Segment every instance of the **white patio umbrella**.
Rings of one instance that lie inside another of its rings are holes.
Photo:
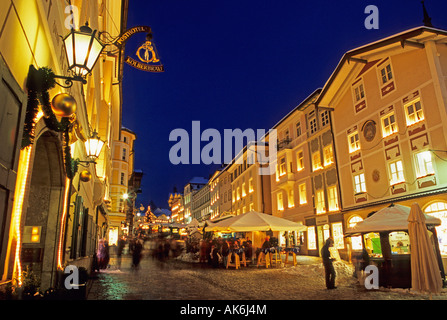
[[[303,231],[307,230],[307,227],[301,224],[285,219],[267,214],[254,211],[251,211],[246,213],[232,217],[206,227],[204,231],[239,232],[266,231]]]
[[[442,287],[442,281],[439,267],[435,251],[426,226],[425,217],[420,207],[416,202],[412,205],[408,220],[408,228],[410,240],[412,287],[413,290],[421,292],[427,292],[431,294],[439,294]]]

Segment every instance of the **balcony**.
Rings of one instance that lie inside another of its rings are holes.
[[[292,139],[288,138],[284,138],[286,139],[278,140],[277,145],[277,151],[280,151],[284,149],[292,149],[292,144],[291,146]]]

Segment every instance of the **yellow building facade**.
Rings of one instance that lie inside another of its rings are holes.
[[[107,202],[109,198],[111,169],[111,146],[121,127],[121,85],[112,85],[121,81],[122,66],[119,52],[106,47],[87,79],[86,85],[75,81],[69,89],[61,78],[55,81],[63,85],[50,86],[47,96],[49,100],[61,93],[69,93],[76,101],[76,115],[71,117],[70,132],[66,134],[58,128],[65,123],[58,115],[54,118],[44,110],[45,95],[44,91],[34,118],[28,118],[35,110],[27,110],[35,101],[31,99],[34,86],[38,87],[44,82],[36,82],[30,69],[41,71],[48,67],[55,75],[68,76],[67,63],[62,37],[70,32],[70,24],[74,24],[76,29],[88,22],[91,28],[117,35],[124,30],[127,6],[127,1],[89,1],[73,0],[70,7],[62,1],[24,0],[0,2],[0,72],[3,80],[0,86],[2,100],[0,104],[1,124],[2,154],[1,158],[2,170],[0,181],[2,187],[0,213],[2,224],[0,228],[0,284],[6,284],[14,280],[14,285],[21,285],[23,281],[22,272],[30,267],[39,279],[42,291],[55,286],[59,280],[59,272],[68,264],[89,268],[98,240],[106,235],[108,220]],[[96,132],[105,144],[95,164],[87,159],[84,140]],[[23,136],[25,125],[32,126],[31,136]],[[68,158],[76,161],[77,171],[72,168],[73,163]]]
[[[392,204],[410,205],[416,201],[425,213],[435,215],[444,222],[437,230],[440,248],[443,255],[447,254],[447,196],[447,178],[444,173],[447,169],[447,112],[447,31],[425,27],[418,27],[350,51],[345,54],[321,93],[318,104],[333,109],[333,127],[344,217],[346,227],[352,226],[374,212]],[[352,238],[351,249],[356,250],[361,249],[361,240]]]

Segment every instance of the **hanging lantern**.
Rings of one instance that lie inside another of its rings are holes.
[[[72,30],[63,40],[68,63],[68,68],[72,71],[75,76],[84,77],[91,72],[96,62],[104,47],[100,40],[96,36],[97,31],[92,31],[87,22],[86,25],[81,27],[79,31]]]
[[[69,117],[73,115],[76,111],[77,108],[76,101],[72,96],[66,93],[62,93],[57,95],[52,99],[51,106],[52,110],[56,116],[63,117]]]
[[[100,139],[96,131],[94,131],[91,137],[86,140],[85,144],[87,155],[87,157],[94,159],[97,159],[99,156],[103,146],[105,142]]]
[[[91,180],[92,176],[92,174],[87,170],[83,170],[80,174],[80,180],[83,182],[89,182]]]

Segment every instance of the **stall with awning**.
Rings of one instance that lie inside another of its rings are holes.
[[[249,212],[226,219],[208,226],[204,230],[208,232],[212,231],[223,232],[242,232],[265,231],[306,231],[307,227],[299,223],[267,214],[254,211],[249,211]]]
[[[369,257],[369,263],[378,266],[379,272],[379,285],[386,287],[392,287],[411,288],[411,256],[413,244],[410,243],[410,237],[408,233],[409,225],[410,207],[397,204],[393,204],[371,214],[369,217],[353,226],[345,231],[345,237],[361,236],[363,247],[367,252]],[[442,261],[438,245],[435,226],[442,224],[440,219],[424,214],[426,228],[433,238],[433,247],[437,257],[440,271],[444,278],[444,273],[442,265]]]

